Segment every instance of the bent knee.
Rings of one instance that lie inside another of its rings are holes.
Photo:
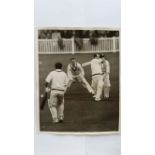
[[[48,106],[49,104],[49,108],[56,107],[57,105],[57,103],[56,102],[52,102],[50,100]]]

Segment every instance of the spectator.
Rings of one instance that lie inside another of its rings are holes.
[[[63,30],[61,34],[62,38],[64,38],[68,39],[72,38],[73,35],[72,30],[64,30],[64,32]]]
[[[91,45],[96,46],[98,43],[98,32],[96,31],[90,31],[90,41]]]
[[[83,38],[83,30],[79,30],[78,29],[77,34],[79,37],[79,38]]]
[[[103,38],[106,38],[107,36],[106,31],[100,31],[100,35],[99,36]]]
[[[52,35],[50,30],[47,31],[46,39],[51,39],[52,36],[50,35]]]
[[[55,39],[57,42],[58,46],[60,49],[61,50],[65,49],[64,48],[63,39],[62,41],[61,33],[57,31],[54,31],[52,34],[52,39]]]
[[[56,30],[55,29],[52,33],[52,39],[57,39],[55,40],[61,39],[61,33]]]
[[[112,38],[110,37],[115,37],[116,35],[116,31],[107,31],[107,37]]]
[[[116,37],[119,37],[119,31],[116,31],[115,34]]]
[[[83,33],[83,38],[89,38],[89,30],[85,30]]]
[[[73,33],[74,39],[77,49],[78,50],[82,50],[83,46],[83,39],[81,38],[82,34],[80,31],[74,31]]]
[[[43,30],[40,30],[38,35],[38,39],[45,39],[46,37],[46,36]]]

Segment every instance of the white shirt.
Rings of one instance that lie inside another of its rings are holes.
[[[102,74],[102,70],[101,65],[102,59],[97,59],[95,58],[91,60],[91,67],[92,75]]]
[[[102,70],[102,59],[98,58],[95,58],[93,59],[89,62],[83,63],[82,66],[84,67],[90,65],[91,67],[92,75],[94,76],[95,75],[99,75],[103,73]]]
[[[84,71],[80,63],[76,63],[76,65],[74,66],[71,64],[68,65],[67,70],[68,77],[71,79],[80,75],[84,75]]]
[[[51,83],[51,89],[62,90],[64,90],[65,92],[68,82],[68,78],[66,74],[66,73],[59,69],[55,69],[57,70],[50,72],[46,78],[46,82]]]
[[[56,40],[61,38],[61,34],[58,32],[53,32],[52,35],[52,39],[56,39]]]

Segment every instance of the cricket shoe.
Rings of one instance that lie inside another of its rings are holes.
[[[93,98],[96,98],[96,95],[94,95]]]
[[[53,119],[53,123],[59,123],[59,120],[57,119]]]
[[[58,123],[63,123],[63,119],[58,121],[60,122]]]
[[[59,119],[59,123],[63,123],[63,117],[60,117]]]
[[[94,91],[92,89],[89,93],[93,95],[94,95]]]
[[[100,99],[102,98],[95,98],[95,102],[96,100],[97,102],[102,100]]]
[[[104,100],[107,101],[109,100],[109,97],[104,97]]]

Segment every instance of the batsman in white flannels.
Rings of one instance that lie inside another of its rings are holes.
[[[56,63],[55,66],[55,70],[50,72],[46,78],[46,85],[45,83],[46,88],[46,92],[51,91],[50,94],[50,98],[48,102],[48,104],[50,111],[52,115],[53,121],[55,123],[62,122],[64,118],[64,95],[66,91],[68,83],[68,78],[65,72],[62,71],[62,64],[60,63]]]
[[[67,74],[69,79],[68,86],[69,88],[73,82],[77,81],[82,84],[83,87],[87,89],[89,93],[94,94],[94,91],[91,87],[87,81],[84,76],[85,76],[84,70],[83,69],[80,63],[77,62],[75,58],[71,58],[70,61],[70,62],[67,68]]]
[[[99,54],[94,54],[94,58],[89,62],[83,63],[82,66],[84,67],[89,65],[91,66],[92,78],[92,88],[94,89],[94,93],[95,101],[100,101],[102,96],[103,86],[104,82],[103,84],[103,73],[101,67],[102,63],[102,59],[101,59]]]
[[[101,65],[102,69],[102,70],[104,78],[103,81],[104,79],[104,88],[103,86],[104,94],[104,98],[107,99],[109,98],[110,89],[111,85],[110,80],[110,64],[108,60],[107,59],[104,54],[101,54],[100,57],[102,60],[102,67]]]

